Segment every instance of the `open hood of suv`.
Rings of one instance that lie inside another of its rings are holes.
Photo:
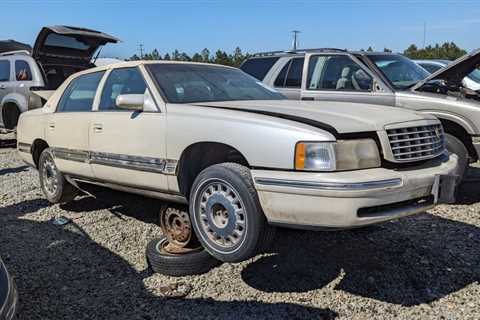
[[[430,81],[435,80],[442,80],[446,82],[449,86],[457,86],[461,84],[464,77],[471,73],[474,69],[480,66],[480,48],[470,53],[463,56],[446,66],[433,73],[422,81],[420,81],[412,87],[412,90],[416,90],[420,88]]]
[[[38,35],[32,52],[32,56],[43,65],[50,64],[84,65],[88,65],[99,47],[109,43],[116,43],[121,40],[104,33],[90,29],[66,26],[50,26],[48,27],[43,27]]]

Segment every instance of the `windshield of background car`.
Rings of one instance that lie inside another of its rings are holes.
[[[427,77],[429,73],[414,62],[404,56],[398,55],[368,55],[367,57],[377,66],[390,82],[393,87],[399,90],[407,89],[408,88]]]
[[[285,97],[273,89],[265,85],[256,79],[237,69],[218,66],[183,64],[147,64],[146,66],[154,77],[159,88],[166,98],[169,103],[187,103],[217,101],[256,100],[283,100]]]
[[[470,79],[478,83],[480,83],[480,69],[477,68],[473,70],[468,76]]]

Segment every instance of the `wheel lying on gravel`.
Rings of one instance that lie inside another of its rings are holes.
[[[64,203],[73,200],[78,193],[78,189],[69,183],[58,169],[55,164],[51,149],[47,147],[41,154],[39,160],[39,174],[41,187],[48,201],[52,203]]]
[[[152,270],[157,273],[173,276],[183,276],[201,274],[205,273],[221,263],[221,262],[213,257],[201,247],[194,249],[179,248],[175,246],[169,247],[169,241],[163,236],[160,238],[151,240],[148,244],[146,251],[147,261]],[[170,250],[179,250],[175,253]]]
[[[190,195],[190,214],[193,226],[197,236],[203,247],[213,256],[222,262],[238,262],[248,259],[268,247],[273,239],[275,228],[269,226],[261,208],[249,169],[236,163],[224,163],[211,166],[202,171],[195,180]]]

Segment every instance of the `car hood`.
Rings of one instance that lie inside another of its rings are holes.
[[[442,68],[433,73],[429,76],[416,84],[412,88],[413,91],[419,89],[427,83],[433,80],[444,80],[450,86],[457,86],[461,84],[463,79],[467,76],[476,68],[480,66],[480,48],[470,53],[463,56]]]
[[[118,43],[120,40],[110,35],[90,29],[66,26],[50,26],[43,27],[37,37],[32,53],[33,57],[43,64],[57,64],[67,60],[69,64],[80,65],[88,65],[99,47],[109,43]]]
[[[341,134],[363,132],[382,131],[386,125],[396,124],[404,122],[417,121],[429,119],[436,119],[432,116],[426,115],[403,109],[393,107],[354,103],[345,102],[313,101],[277,100],[248,100],[244,101],[212,102],[198,103],[194,105],[222,108],[262,114],[294,121],[300,122],[324,129],[334,134]]]

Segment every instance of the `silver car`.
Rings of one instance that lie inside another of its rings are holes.
[[[358,102],[411,109],[434,115],[441,120],[446,132],[447,149],[459,155],[460,167],[458,174],[462,177],[470,161],[477,161],[480,156],[480,94],[462,86],[462,79],[474,70],[480,59],[480,51],[476,51],[461,58],[431,75],[411,60],[399,54],[392,53],[359,51],[355,52],[336,49],[312,49],[292,52],[269,52],[257,54],[243,63],[241,69],[260,80],[265,84],[276,89],[291,99]]]

